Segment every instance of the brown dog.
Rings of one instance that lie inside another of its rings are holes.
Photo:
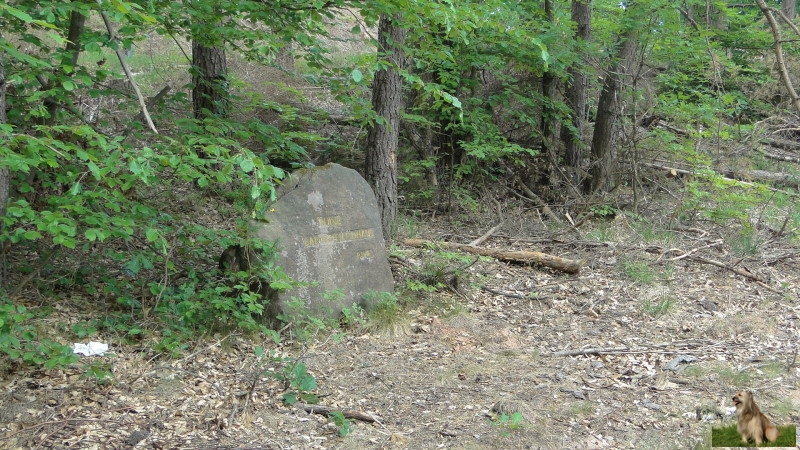
[[[746,391],[739,391],[733,398],[738,419],[737,430],[742,437],[743,443],[747,443],[750,438],[754,440],[756,445],[760,445],[765,437],[771,442],[775,441],[779,434],[777,429],[760,410],[753,400],[752,392]]]

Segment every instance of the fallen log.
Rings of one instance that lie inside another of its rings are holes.
[[[737,173],[732,171],[718,172],[723,179],[727,181],[735,181],[745,185],[753,186],[753,183],[746,181],[747,179],[763,182],[771,182],[776,184],[785,186],[796,187],[800,185],[795,175],[786,173],[777,173],[760,170],[754,170],[744,173]],[[679,174],[684,175],[694,175],[696,171],[677,168],[658,163],[642,163],[646,166],[668,172],[673,177]],[[795,194],[783,191],[768,186],[764,186],[768,189],[775,192],[779,192],[794,196]]]
[[[536,251],[511,251],[478,247],[463,244],[443,242],[433,242],[420,239],[403,239],[401,242],[405,245],[416,247],[422,247],[432,245],[437,245],[452,249],[474,254],[491,257],[503,261],[518,263],[534,263],[568,273],[573,274],[579,273],[582,264],[581,261],[572,260]]]

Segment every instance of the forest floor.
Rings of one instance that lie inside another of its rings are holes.
[[[748,251],[735,251],[741,243],[723,227],[700,221],[669,231],[665,209],[652,207],[648,221],[620,213],[613,218],[594,218],[576,226],[553,226],[542,221],[535,210],[506,204],[502,227],[480,245],[499,249],[539,251],[584,262],[580,272],[572,275],[537,266],[505,263],[436,249],[405,247],[396,239],[390,249],[398,288],[406,287],[437,259],[453,270],[452,288],[430,293],[401,292],[404,325],[391,332],[355,327],[343,333],[322,334],[301,344],[285,338],[280,345],[235,335],[211,337],[175,360],[159,358],[142,346],[118,345],[114,336],[100,336],[112,344],[111,353],[98,358],[111,366],[113,382],[100,384],[77,368],[62,370],[19,370],[0,384],[0,448],[285,449],[539,449],[678,449],[711,447],[711,428],[733,423],[731,398],[737,390],[752,390],[762,411],[780,425],[800,422],[800,363],[797,359],[800,274],[800,248],[765,228],[745,243]],[[348,435],[341,437],[342,423],[282,402],[285,386],[262,371],[281,369],[273,359],[258,359],[253,350],[259,344],[276,355],[300,359],[315,378],[321,406],[363,413],[375,422],[353,419]],[[470,242],[498,223],[498,215],[405,220],[399,234],[441,242]],[[54,323],[81,312],[66,300],[48,320]]]

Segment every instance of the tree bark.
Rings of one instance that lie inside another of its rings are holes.
[[[790,20],[794,20],[796,16],[796,0],[782,0],[782,11],[786,17]]]
[[[81,50],[80,42],[81,36],[85,26],[86,16],[78,11],[72,11],[70,15],[70,20],[66,45],[64,51],[70,54],[70,62],[72,67],[76,67]],[[48,124],[55,124],[56,115],[62,103],[52,98],[46,97],[45,102],[49,117],[47,121]],[[42,86],[42,90],[50,90],[53,86],[52,82],[45,82]],[[61,68],[55,70],[57,74],[61,74]]]
[[[10,171],[6,168],[0,167],[0,236],[6,236],[5,231],[4,219],[6,215],[8,202],[10,193]],[[0,125],[5,124],[7,120],[6,115],[6,91],[7,87],[5,77],[4,53],[0,51]],[[4,287],[6,283],[6,267],[4,246],[8,244],[4,241],[0,241],[0,288]]]
[[[588,193],[607,189],[610,181],[614,159],[614,125],[618,117],[618,98],[621,93],[625,76],[638,46],[638,31],[635,27],[627,31],[620,39],[618,53],[607,72],[598,103],[598,109],[592,141],[592,166],[590,170],[590,176],[584,183],[584,192]]]
[[[209,116],[225,116],[228,112],[229,95],[228,94],[227,65],[224,47],[209,47],[196,40],[192,40],[192,57],[193,71],[192,78],[193,88],[192,93],[194,118],[201,120]]]
[[[584,146],[582,133],[582,129],[586,121],[586,109],[588,86],[588,80],[581,66],[574,66],[569,69],[570,80],[567,84],[567,103],[571,110],[569,120],[571,127],[562,127],[561,134],[561,139],[565,147],[565,164],[571,175],[571,182],[577,186],[581,184],[581,173],[580,168],[583,161],[583,150]],[[576,37],[579,45],[588,42],[591,38],[591,0],[572,0],[571,20],[577,24]]]
[[[556,148],[556,126],[555,122],[556,118],[556,112],[554,107],[557,87],[557,79],[551,70],[547,69],[542,75],[542,93],[543,101],[541,123],[542,142],[540,147],[540,151],[545,157],[549,164],[546,165],[546,169],[542,171],[542,178],[539,183],[546,185],[550,184],[550,175],[552,168],[557,167],[558,163]],[[549,22],[555,22],[553,7],[551,0],[545,0],[544,5],[545,13]]]
[[[756,0],[757,4],[762,11],[770,26],[774,39],[774,51],[779,72],[784,85],[792,99],[792,103],[796,110],[800,111],[800,97],[795,90],[787,68],[782,49],[782,42],[780,28],[772,13],[772,11],[768,6],[764,0]]]
[[[379,58],[384,59],[389,63],[389,67],[380,70],[376,73],[373,83],[372,102],[373,108],[379,119],[368,129],[365,168],[365,177],[373,189],[381,215],[383,235],[388,241],[397,213],[398,202],[397,193],[397,152],[402,104],[402,81],[399,71],[403,66],[403,48],[406,32],[401,26],[402,18],[399,14],[392,17],[382,15],[379,22],[378,40],[379,44]]]

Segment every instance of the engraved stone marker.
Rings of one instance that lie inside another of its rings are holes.
[[[318,284],[296,288],[280,294],[277,304],[270,307],[271,314],[282,312],[287,301],[294,297],[303,301],[314,313],[325,317],[336,318],[344,307],[352,307],[354,302],[368,310],[376,300],[375,296],[363,296],[371,292],[393,292],[393,279],[385,253],[379,210],[371,188],[358,172],[333,163],[324,166],[298,170],[285,180],[277,191],[277,200],[267,208],[263,219],[252,222],[252,233],[258,238],[276,242],[280,255],[280,265],[289,276],[299,281]]]

